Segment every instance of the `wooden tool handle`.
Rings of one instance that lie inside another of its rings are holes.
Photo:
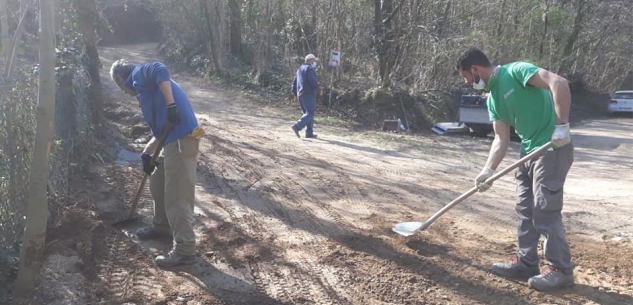
[[[500,178],[509,172],[515,169],[526,162],[533,159],[539,155],[553,146],[552,142],[548,142],[548,143],[527,155],[515,162],[511,165],[490,177],[491,178],[486,179],[484,183],[493,182]],[[470,189],[449,203],[436,213],[427,220],[425,224],[427,226],[434,222],[438,218],[443,214],[472,195],[478,192],[477,186]]]
[[[526,162],[535,158],[543,152],[547,150],[553,146],[552,142],[548,142],[548,143],[537,149],[515,162],[511,165],[490,177],[490,178],[486,179],[484,183],[493,182],[505,175],[509,172],[515,169]]]
[[[166,139],[173,126],[169,121],[163,129],[160,136],[158,145],[151,158],[150,163],[151,165],[155,165],[159,155],[164,145]],[[128,216],[129,219],[135,213],[142,193],[147,180],[149,178],[149,174],[145,173],[143,178],[140,184],[134,197],[130,203],[131,207]]]

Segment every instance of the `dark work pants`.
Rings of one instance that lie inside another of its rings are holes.
[[[566,273],[573,272],[574,265],[571,261],[570,248],[566,238],[562,221],[563,195],[563,188],[567,174],[573,162],[573,154],[574,150],[573,143],[557,149],[548,151],[544,154],[520,166],[516,173],[517,189],[517,199],[516,210],[520,220],[518,231],[518,242],[519,250],[518,255],[523,262],[529,265],[537,265],[539,261],[537,246],[541,235],[545,237],[544,248],[544,254],[550,265],[555,267]]]

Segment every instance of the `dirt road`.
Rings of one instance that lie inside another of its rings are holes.
[[[314,127],[319,139],[297,139],[289,128],[291,122],[279,109],[267,107],[267,96],[254,96],[213,85],[191,76],[176,73],[171,76],[185,89],[207,135],[201,144],[196,205],[196,229],[200,259],[197,265],[163,270],[153,264],[153,255],[170,247],[169,241],[141,243],[105,226],[97,226],[88,267],[92,279],[85,288],[95,293],[92,302],[148,304],[633,304],[633,223],[630,219],[633,212],[633,120],[625,118],[595,121],[573,128],[577,157],[566,184],[565,222],[576,267],[577,286],[550,294],[528,289],[526,283],[506,280],[490,274],[491,263],[511,256],[515,252],[516,220],[513,205],[514,182],[510,175],[498,181],[490,191],[472,197],[441,218],[426,231],[407,238],[393,234],[390,229],[397,222],[423,220],[470,187],[486,157],[491,140],[428,135],[404,136],[378,132],[358,132],[321,125]],[[100,193],[96,218],[106,222],[125,212],[124,200],[130,198],[140,177],[137,163],[112,162],[97,170],[107,177],[107,186],[92,185]],[[119,123],[132,151],[141,147],[130,135],[139,135],[129,124],[142,128],[135,100],[120,93],[114,84],[104,77],[110,117]],[[138,62],[158,59],[151,44],[101,49],[105,68],[120,56]],[[518,145],[514,142],[503,167],[518,158]],[[150,221],[151,203],[146,195],[144,213]]]

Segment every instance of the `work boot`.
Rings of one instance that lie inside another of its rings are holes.
[[[171,267],[179,265],[183,265],[194,264],[196,261],[196,255],[187,256],[179,254],[174,248],[166,255],[161,255],[156,257],[155,261],[158,266],[163,267]]]
[[[315,134],[311,134],[313,135],[306,135],[305,138],[317,138],[317,135]]]
[[[504,277],[518,279],[527,279],[531,277],[540,273],[540,271],[537,265],[531,266],[527,265],[521,261],[519,257],[515,255],[511,258],[510,262],[500,263],[493,263],[493,273],[500,275]]]
[[[294,125],[292,125],[291,128],[294,132],[299,139],[300,137],[299,131],[301,131]]]
[[[531,277],[528,281],[528,287],[541,291],[547,291],[573,286],[574,284],[574,279],[573,272],[566,274],[562,271],[552,266],[548,266],[542,274],[535,276]]]
[[[172,237],[171,233],[161,232],[155,229],[154,226],[149,226],[138,229],[135,233],[138,238],[142,240],[154,239],[163,237],[167,237],[171,238]]]

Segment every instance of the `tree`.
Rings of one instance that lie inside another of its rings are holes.
[[[570,59],[571,55],[574,50],[574,47],[579,38],[579,34],[583,28],[586,16],[589,15],[591,6],[584,0],[577,0],[577,7],[572,30],[571,34],[567,38],[562,54],[562,62],[558,72],[565,72],[570,71],[569,63],[573,61]]]
[[[9,56],[10,51],[11,47],[9,32],[8,25],[8,15],[7,4],[6,0],[0,0],[0,20],[1,40],[3,55],[3,59],[6,66],[8,66]]]
[[[211,56],[215,69],[217,74],[222,74],[222,69],[221,64],[220,53],[218,49],[217,36],[216,32],[214,29],[212,21],[212,17],[209,10],[209,4],[207,0],[199,0],[200,11],[200,15],[202,20],[202,28],[203,38],[205,42],[204,45],[208,55]]]
[[[381,87],[388,88],[391,86],[391,72],[394,67],[400,46],[399,41],[397,41],[397,19],[398,11],[404,1],[400,1],[398,6],[394,8],[393,4],[393,0],[374,0],[374,47],[378,56],[379,64],[379,71],[381,82]]]
[[[633,67],[633,61],[629,55],[633,47],[633,8],[628,0],[526,0],[520,1],[498,0],[466,1],[444,0],[291,0],[207,0],[187,1],[147,0],[158,5],[158,10],[164,16],[165,32],[174,43],[174,49],[184,63],[196,54],[228,71],[233,68],[223,55],[230,52],[237,57],[240,52],[253,60],[244,60],[252,69],[237,69],[262,74],[290,71],[279,66],[293,66],[309,52],[325,58],[330,50],[336,49],[345,54],[345,66],[338,70],[345,74],[341,79],[362,79],[360,84],[370,87],[377,83],[384,88],[403,85],[409,91],[425,91],[432,89],[451,91],[460,86],[460,79],[454,75],[454,60],[465,47],[475,46],[484,49],[495,63],[526,60],[564,74],[572,73],[592,88],[611,91]],[[172,14],[179,5],[183,11],[201,11],[201,14]],[[603,69],[611,57],[618,68]]]
[[[543,9],[544,11],[542,15],[543,27],[538,56],[539,62],[540,60],[541,62],[544,51],[544,47],[546,39],[548,33],[549,17],[550,4],[549,0],[544,0]]]
[[[16,299],[25,298],[31,293],[39,276],[45,245],[48,212],[47,191],[50,149],[54,134],[53,124],[55,109],[55,87],[56,83],[55,74],[55,42],[54,5],[52,1],[40,0],[40,39],[39,54],[40,58],[38,103],[36,109],[36,119],[37,123],[34,146],[32,154],[29,178],[28,193],[27,221],[20,251],[19,269],[14,294]]]
[[[230,49],[232,54],[237,57],[241,59],[243,58],[242,47],[242,27],[241,6],[242,0],[229,0],[230,20]]]

